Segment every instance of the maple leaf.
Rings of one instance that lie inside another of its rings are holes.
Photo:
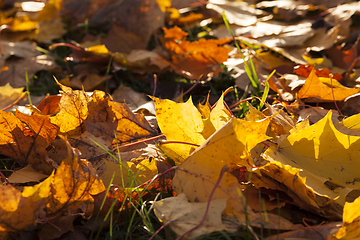
[[[0,100],[1,104],[0,105],[0,109],[3,109],[8,106],[14,102],[18,99],[22,99],[21,98],[28,93],[24,92],[23,93],[24,88],[13,88],[8,82],[5,86],[1,86],[0,89]]]
[[[1,142],[0,147],[0,153],[13,158],[18,161],[20,165],[43,163],[46,155],[46,149],[52,141],[57,135],[59,128],[55,125],[51,123],[48,116],[36,114],[29,116],[17,111],[15,116],[11,113],[6,113],[0,110],[0,123],[2,127],[0,133]]]
[[[336,124],[335,125],[336,129],[345,134],[350,135],[356,136],[360,136],[360,114],[356,114],[354,115],[344,119],[340,122]]]
[[[344,207],[343,220],[343,226],[330,238],[328,239],[334,239],[332,240],[339,239],[345,240],[358,239],[360,236],[360,226],[359,222],[360,218],[359,212],[360,208],[360,197],[358,197],[354,202],[350,203],[351,202],[346,202]]]
[[[161,149],[178,164],[188,157],[191,152],[195,150],[194,145],[200,145],[210,136],[230,119],[231,113],[226,108],[223,102],[224,92],[211,112],[209,106],[206,107],[199,111],[193,104],[191,98],[185,103],[176,103],[170,100],[162,100],[152,97],[155,104],[156,115],[159,126],[163,134],[166,136],[169,143],[165,143],[161,145]],[[183,142],[186,144],[176,143],[171,143],[171,141]],[[200,111],[203,112],[204,116],[201,115]]]
[[[303,209],[319,208],[319,207],[315,200],[315,194],[312,189],[307,187],[305,183],[305,178],[301,177],[299,173],[300,169],[293,168],[290,166],[281,164],[280,162],[274,161],[260,167],[253,172],[256,174],[251,176],[251,181],[255,186],[257,188],[263,187],[273,189],[277,189],[287,193],[288,196],[292,197],[294,201]]]
[[[180,74],[197,79],[197,78],[210,72],[215,72],[215,77],[220,70],[217,64],[226,61],[230,50],[224,47],[220,47],[217,45],[221,45],[229,41],[229,39],[211,40],[200,39],[199,41],[191,42],[185,40],[185,38],[188,34],[184,32],[178,27],[170,29],[163,28],[165,35],[163,40],[165,48],[167,48],[172,54],[172,61],[177,66],[174,70]]]
[[[231,169],[237,166],[245,166],[250,168],[249,162],[251,162],[250,155],[250,150],[260,142],[268,139],[265,133],[269,123],[269,119],[257,122],[248,122],[233,118],[229,121],[215,133],[195,151],[177,168],[172,184],[177,193],[185,193],[190,202],[204,202],[208,201],[210,193],[215,186],[214,185],[219,175],[219,169],[221,169],[226,165]],[[230,214],[234,212],[243,213],[243,206],[240,204],[241,200],[237,192],[238,188],[242,188],[235,177],[229,173],[225,173],[214,193],[213,199],[229,198],[226,213]]]
[[[9,230],[18,230],[25,229],[30,226],[35,224],[38,217],[40,217],[40,212],[45,213],[43,209],[46,208],[46,213],[49,217],[53,214],[57,214],[59,210],[64,211],[76,211],[80,205],[86,203],[91,203],[93,200],[92,196],[104,191],[106,187],[97,179],[95,171],[87,161],[82,160],[81,161],[68,143],[66,145],[69,155],[64,158],[62,163],[57,169],[55,174],[53,173],[42,182],[34,186],[28,187],[24,187],[23,191],[20,191],[11,186],[0,186],[0,192],[2,192],[2,200],[0,204],[0,231]],[[90,207],[88,211],[92,212]]]
[[[357,151],[360,137],[352,136],[343,134],[336,129],[331,119],[332,112],[330,110],[329,113],[320,121],[308,127],[288,136],[286,139],[279,144],[278,151],[285,155],[304,168],[314,172],[318,175],[325,177],[329,177],[344,186],[358,185],[356,182],[356,167],[353,166],[360,163],[358,161]]]
[[[303,87],[299,90],[298,95],[299,98],[308,98],[307,101],[313,101],[317,102],[322,101],[341,101],[350,96],[359,92],[360,89],[351,88],[347,88],[341,85],[337,80],[333,79],[332,81],[328,78],[321,78],[317,77],[314,68],[309,75]],[[324,84],[325,81],[328,84]]]
[[[342,77],[341,75],[337,73],[333,73],[327,68],[326,68],[319,70],[315,68],[311,65],[299,65],[295,67],[294,68],[294,73],[295,73],[300,76],[307,77],[308,77],[312,70],[315,69],[316,73],[316,76],[320,77],[329,78],[331,73],[333,75],[333,79],[335,79],[339,81],[343,78]]]
[[[95,195],[105,190],[105,188],[101,180],[98,179],[96,172],[88,161],[79,159],[78,152],[73,150],[67,142],[68,154],[57,169],[51,182],[51,187],[47,201],[47,214],[55,214],[59,211],[75,211],[82,204],[88,202],[88,203],[93,201],[92,195]]]
[[[45,98],[38,104],[37,109],[41,111],[42,114],[47,115],[54,115],[59,112],[60,108],[59,109],[59,104],[61,97],[61,96],[56,95],[54,96],[49,96]]]
[[[25,198],[20,191],[11,186],[0,185],[0,193],[2,197],[0,203],[0,231],[11,231],[24,229],[32,225],[34,226],[36,222],[38,212],[44,201],[33,201],[25,196]]]
[[[121,144],[138,140],[147,137],[155,135],[156,131],[152,129],[148,122],[146,120],[143,115],[135,114],[124,104],[110,101],[109,99],[105,97],[105,93],[101,91],[94,91],[91,97],[83,91],[74,91],[70,88],[59,84],[63,91],[62,97],[59,104],[60,112],[55,116],[50,118],[52,122],[60,126],[60,132],[66,133],[69,136],[79,136],[86,131],[97,137],[101,136],[113,144]]]
[[[155,107],[158,124],[162,132],[167,138],[168,141],[180,141],[201,145],[205,140],[201,133],[203,129],[203,122],[200,113],[193,104],[191,98],[185,103],[176,103],[170,100],[162,100],[152,97],[155,104]],[[183,144],[166,144],[161,147],[176,163],[179,163],[187,157],[194,150],[194,146]]]

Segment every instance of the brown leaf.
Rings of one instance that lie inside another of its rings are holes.
[[[49,96],[45,98],[41,101],[37,107],[43,114],[48,115],[53,115],[58,112],[60,111],[59,104],[61,97],[61,96],[56,95],[54,96]]]
[[[106,190],[101,180],[99,180],[93,167],[85,160],[80,160],[79,158],[78,151],[73,150],[69,144],[67,143],[68,156],[63,160],[61,164],[57,169],[51,184],[51,193],[47,202],[47,214],[51,215],[56,214],[60,211],[76,211],[82,203],[91,203],[93,200],[92,196]],[[91,205],[89,210],[92,211]]]
[[[1,140],[0,153],[13,158],[19,162],[19,164],[23,166],[29,163],[32,164],[44,162],[46,154],[46,148],[57,135],[59,128],[50,122],[49,117],[37,114],[29,116],[17,111],[15,116],[11,113],[6,113],[0,110],[0,122],[1,126],[0,135]]]
[[[7,186],[1,185],[0,188],[1,201],[0,202],[0,231],[12,231],[17,230],[24,229],[32,225],[34,226],[40,206],[42,205],[43,201],[33,201],[27,197],[23,197],[20,191],[11,186]]]
[[[113,144],[122,144],[132,142],[147,137],[155,135],[156,131],[152,128],[146,120],[143,115],[135,114],[124,104],[110,101],[109,99],[105,97],[105,93],[101,91],[94,91],[91,97],[86,93],[82,91],[73,91],[72,89],[59,84],[63,91],[62,97],[60,101],[60,111],[55,117],[51,117],[51,121],[59,125],[60,127],[60,131],[70,136],[78,136],[87,131],[96,137],[100,136]]]

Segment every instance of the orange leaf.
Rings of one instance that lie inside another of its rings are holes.
[[[61,97],[61,96],[56,95],[54,96],[49,96],[43,99],[37,107],[43,114],[48,115],[53,115],[61,110],[59,108],[59,104]]]
[[[29,116],[17,111],[15,116],[11,113],[6,113],[0,110],[0,138],[1,142],[0,147],[0,153],[15,159],[22,165],[44,162],[45,158],[47,145],[48,147],[50,143],[55,138],[58,132],[58,127],[50,122],[49,117],[37,114]]]
[[[185,75],[190,76],[197,79],[200,75],[204,75],[210,72],[214,72],[214,68],[216,68],[217,64],[223,62],[227,60],[229,51],[231,50],[224,47],[218,46],[230,41],[227,39],[213,40],[209,40],[201,39],[198,41],[190,42],[185,39],[187,33],[183,32],[179,27],[175,27],[171,29],[163,28],[165,35],[163,41],[164,45],[172,54],[172,61],[176,66],[175,71]],[[218,71],[221,69],[217,69],[217,73]]]
[[[67,142],[68,156],[63,160],[61,165],[57,169],[51,184],[51,194],[47,202],[48,214],[55,214],[59,211],[64,211],[64,209],[71,210],[75,210],[82,204],[88,201],[93,202],[92,194],[93,196],[105,190],[105,188],[101,180],[98,179],[95,169],[91,165],[90,163],[85,160],[80,160],[79,157],[78,152],[73,150]]]
[[[314,68],[312,65],[299,65],[295,67],[294,68],[294,73],[295,73],[300,76],[304,77],[308,77],[311,72]],[[343,78],[342,77],[340,74],[336,73],[332,73],[328,68],[325,68],[320,70],[316,69],[315,69],[317,77],[330,77],[330,74],[333,74],[333,80],[334,79],[335,79],[339,81]]]
[[[143,115],[133,113],[126,104],[114,102],[105,97],[105,93],[101,91],[94,91],[92,95],[90,96],[83,91],[74,91],[70,88],[58,83],[63,91],[62,97],[59,104],[60,108],[60,112],[55,116],[50,118],[52,122],[60,126],[60,131],[69,135],[70,136],[78,136],[82,134],[86,131],[92,134],[96,137],[102,136],[101,137],[115,144],[121,144],[135,141],[146,137],[153,136],[157,133],[149,124],[146,120]]]
[[[1,201],[0,202],[0,231],[11,231],[24,229],[32,225],[34,226],[37,218],[37,213],[43,201],[35,202],[28,198],[24,197],[20,191],[11,186],[7,186],[1,185],[0,188]]]
[[[305,83],[298,93],[298,97],[302,99],[305,98],[309,98],[306,100],[310,102],[329,101],[341,101],[350,96],[359,92],[360,89],[348,88],[343,86],[336,80],[332,78],[332,86],[327,86],[329,85],[322,83],[325,82],[330,83],[330,79],[326,78],[320,78],[316,76],[314,68],[310,74]]]

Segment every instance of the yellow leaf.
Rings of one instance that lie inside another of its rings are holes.
[[[156,0],[156,1],[158,4],[162,12],[165,12],[167,8],[171,7],[171,1],[173,0]]]
[[[347,202],[345,203],[343,215],[343,220],[344,226],[341,227],[332,237],[332,239],[339,239],[346,240],[359,239],[360,235],[360,221],[359,223],[360,217],[360,197],[358,197],[355,201],[351,203]]]
[[[40,21],[47,21],[53,19],[59,11],[61,7],[62,0],[51,0],[47,2],[44,7],[39,13],[37,20]]]
[[[35,223],[40,206],[42,207],[43,201],[39,201],[35,202],[30,199],[23,197],[20,191],[11,186],[0,185],[0,193],[1,197],[0,206],[0,231],[11,231],[24,229],[32,225],[35,226]]]
[[[174,160],[176,164],[181,163],[192,152],[197,148],[185,143],[190,143],[200,145],[206,140],[201,133],[204,127],[200,112],[196,108],[193,104],[191,98],[185,103],[176,103],[170,100],[162,100],[152,97],[155,105],[157,120],[162,133],[166,136],[168,141],[173,141],[184,142],[185,144],[180,143],[172,144],[164,144],[160,147],[165,151],[170,158]]]
[[[105,45],[95,45],[97,46],[92,46],[88,48],[87,47],[87,51],[100,54],[108,54],[110,53],[108,49],[107,49]]]
[[[29,227],[30,226],[35,225],[36,221],[39,216],[39,212],[41,208],[45,206],[47,198],[51,195],[50,189],[53,178],[53,174],[42,182],[34,186],[30,187],[24,187],[23,193],[8,184],[8,186],[0,185],[0,193],[2,197],[0,203],[0,231],[8,231],[21,230]]]
[[[255,175],[252,175],[251,181],[255,186],[257,188],[263,187],[269,189],[275,189],[280,190],[287,193],[294,201],[305,209],[309,209],[311,206],[318,207],[315,201],[315,195],[311,188],[308,188],[305,184],[306,179],[299,176],[300,169],[292,168],[291,166],[285,165],[275,161],[267,164],[258,168],[254,171]],[[311,205],[309,206],[303,206],[306,204]],[[300,201],[297,199],[300,198]]]
[[[278,151],[302,168],[307,170],[321,177],[328,179],[336,184],[354,189],[359,188],[360,184],[358,180],[358,170],[360,167],[360,158],[357,150],[360,148],[360,137],[347,135],[340,132],[336,129],[331,119],[331,110],[329,113],[322,119],[316,123],[308,127],[291,134],[282,142],[278,145]],[[291,165],[291,161],[287,164]]]
[[[158,173],[158,171],[155,160],[150,161],[150,159],[147,159],[142,161],[138,164],[136,166],[137,171],[135,173],[136,178],[138,183],[142,184],[151,179]]]
[[[178,193],[185,193],[190,202],[204,202],[208,201],[210,195],[219,176],[220,170],[226,165],[232,169],[233,167],[244,166],[251,168],[249,164],[252,160],[250,156],[250,151],[254,146],[268,138],[265,133],[269,123],[270,119],[266,119],[256,122],[248,122],[233,118],[217,131],[182,163],[176,170],[175,176],[172,183],[175,191]],[[242,213],[244,210],[241,201],[242,196],[239,196],[238,191],[242,187],[234,176],[226,172],[214,193],[213,199],[229,198],[227,205],[226,212],[230,214],[234,212]]]
[[[225,106],[223,101],[224,95],[223,93],[217,102],[215,107],[211,110],[210,115],[207,119],[204,120],[204,130],[201,132],[205,139],[206,139],[211,136],[214,132],[224,125],[231,117],[232,115]]]
[[[347,118],[336,124],[335,125],[336,129],[345,134],[356,136],[360,136],[360,114],[356,114]]]
[[[63,85],[59,84],[62,90],[62,96],[59,105],[60,111],[55,117],[51,117],[51,122],[60,126],[60,132],[66,133],[74,130],[80,126],[87,117],[89,113],[88,112],[88,108],[87,104],[89,96],[83,91],[74,91],[70,88]]]
[[[199,106],[199,111],[192,103],[191,98],[185,103],[176,103],[170,100],[161,100],[156,98],[152,98],[155,104],[156,113],[159,126],[162,132],[167,138],[168,141],[175,141],[178,143],[169,143],[161,144],[161,149],[177,164],[181,163],[186,158],[197,148],[193,145],[188,145],[191,144],[200,145],[217,130],[222,126],[230,119],[232,115],[226,108],[223,101],[224,94],[223,92],[215,107],[211,111],[209,104],[207,103],[203,106]]]
[[[211,109],[211,105],[209,103],[209,95],[208,95],[205,103],[203,104],[199,103],[197,107],[198,111],[200,112],[203,119],[205,119],[209,117],[210,115]]]
[[[14,19],[13,23],[11,27],[11,30],[14,31],[28,31],[35,30],[38,25],[38,22],[36,21],[32,21],[27,17],[25,16],[20,19]]]
[[[46,149],[50,144],[50,143],[56,136],[58,132],[58,127],[50,122],[48,116],[36,114],[29,116],[17,111],[15,116],[11,113],[6,113],[0,110],[0,119],[1,123],[0,134],[0,153],[13,158],[18,161],[20,165],[24,166],[29,163],[32,164],[45,162]]]
[[[23,92],[24,88],[25,87],[17,88],[13,88],[10,84],[10,83],[5,84],[7,85],[1,86],[0,87],[0,109],[4,108],[11,104],[20,97],[24,94],[27,94]]]
[[[282,191],[287,192],[289,196],[293,198],[294,202],[303,208],[321,215],[325,214],[328,216],[341,217],[343,204],[344,205],[347,194],[353,190],[350,188],[339,186],[328,187],[329,179],[322,177],[315,173],[303,168],[299,165],[279,152],[275,147],[271,146],[262,155],[263,158],[276,165],[270,168],[275,168],[280,167],[279,172],[283,174],[283,176],[287,175],[299,188],[294,187],[289,180],[278,176],[276,174],[270,178],[265,177],[265,178],[259,180],[263,183],[255,183],[259,186],[266,186],[273,189],[282,189]],[[272,171],[265,170],[265,176]],[[304,189],[303,182],[308,189]],[[282,184],[284,180],[287,184]],[[257,181],[255,176],[254,181]],[[264,166],[265,169],[269,167]]]

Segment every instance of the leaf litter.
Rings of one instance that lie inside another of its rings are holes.
[[[28,106],[27,115],[20,105],[14,113],[1,111],[0,153],[12,159],[18,167],[10,177],[2,176],[0,213],[0,232],[9,239],[13,232],[32,231],[41,239],[65,238],[76,235],[92,239],[95,230],[100,232],[103,226],[112,229],[115,217],[120,224],[125,221],[126,209],[139,208],[143,217],[147,200],[151,201],[156,216],[163,226],[146,232],[152,238],[168,225],[179,238],[193,238],[219,231],[247,233],[248,238],[285,239],[290,237],[341,239],[356,239],[359,235],[357,224],[359,178],[357,174],[359,127],[358,87],[359,77],[357,23],[360,8],[357,2],[344,3],[340,1],[315,3],[306,2],[262,1],[253,6],[249,2],[211,1],[206,3],[167,1],[142,1],[134,5],[121,1],[106,1],[101,4],[90,0],[80,4],[68,1],[51,0],[35,11],[25,11],[26,7],[0,12],[2,29],[0,81],[18,87],[35,84],[34,79],[27,84],[22,69],[26,62],[31,76],[38,71],[50,71],[59,76],[59,95],[47,96],[39,104]],[[159,90],[164,83],[162,73],[174,71],[181,80],[176,83],[177,102],[159,97],[167,91]],[[22,90],[5,86],[0,89],[4,109],[9,109],[27,95]],[[143,107],[147,100],[122,84],[129,80],[134,88],[150,94],[155,106],[157,124],[150,124],[143,114],[152,115],[153,107]],[[208,85],[213,92],[201,103],[196,95],[189,97],[178,89],[184,81],[194,84],[189,90],[196,92]],[[252,89],[248,75],[251,70],[259,89],[263,89],[267,80],[272,91],[263,104],[256,103],[258,89]],[[230,76],[233,89],[221,88],[217,94],[214,85],[225,82],[224,76]],[[229,38],[230,34],[220,18],[224,10],[236,39]],[[70,43],[56,41],[65,34],[74,35],[77,40]],[[177,8],[183,4],[194,7],[196,14],[186,8]],[[241,53],[233,47],[233,41],[240,43]],[[83,23],[85,31],[82,37],[77,34]],[[66,48],[74,49],[66,55],[60,52]],[[243,119],[238,118],[240,112],[247,112]],[[37,43],[50,50],[35,48]],[[78,218],[87,223],[79,227]],[[252,69],[246,69],[245,61],[249,62]],[[279,231],[265,234],[264,229]],[[64,65],[55,67],[55,59]],[[136,107],[128,108],[127,101]],[[267,78],[274,69],[277,73]],[[98,27],[106,29],[103,35]],[[198,26],[200,33],[193,32]]]

